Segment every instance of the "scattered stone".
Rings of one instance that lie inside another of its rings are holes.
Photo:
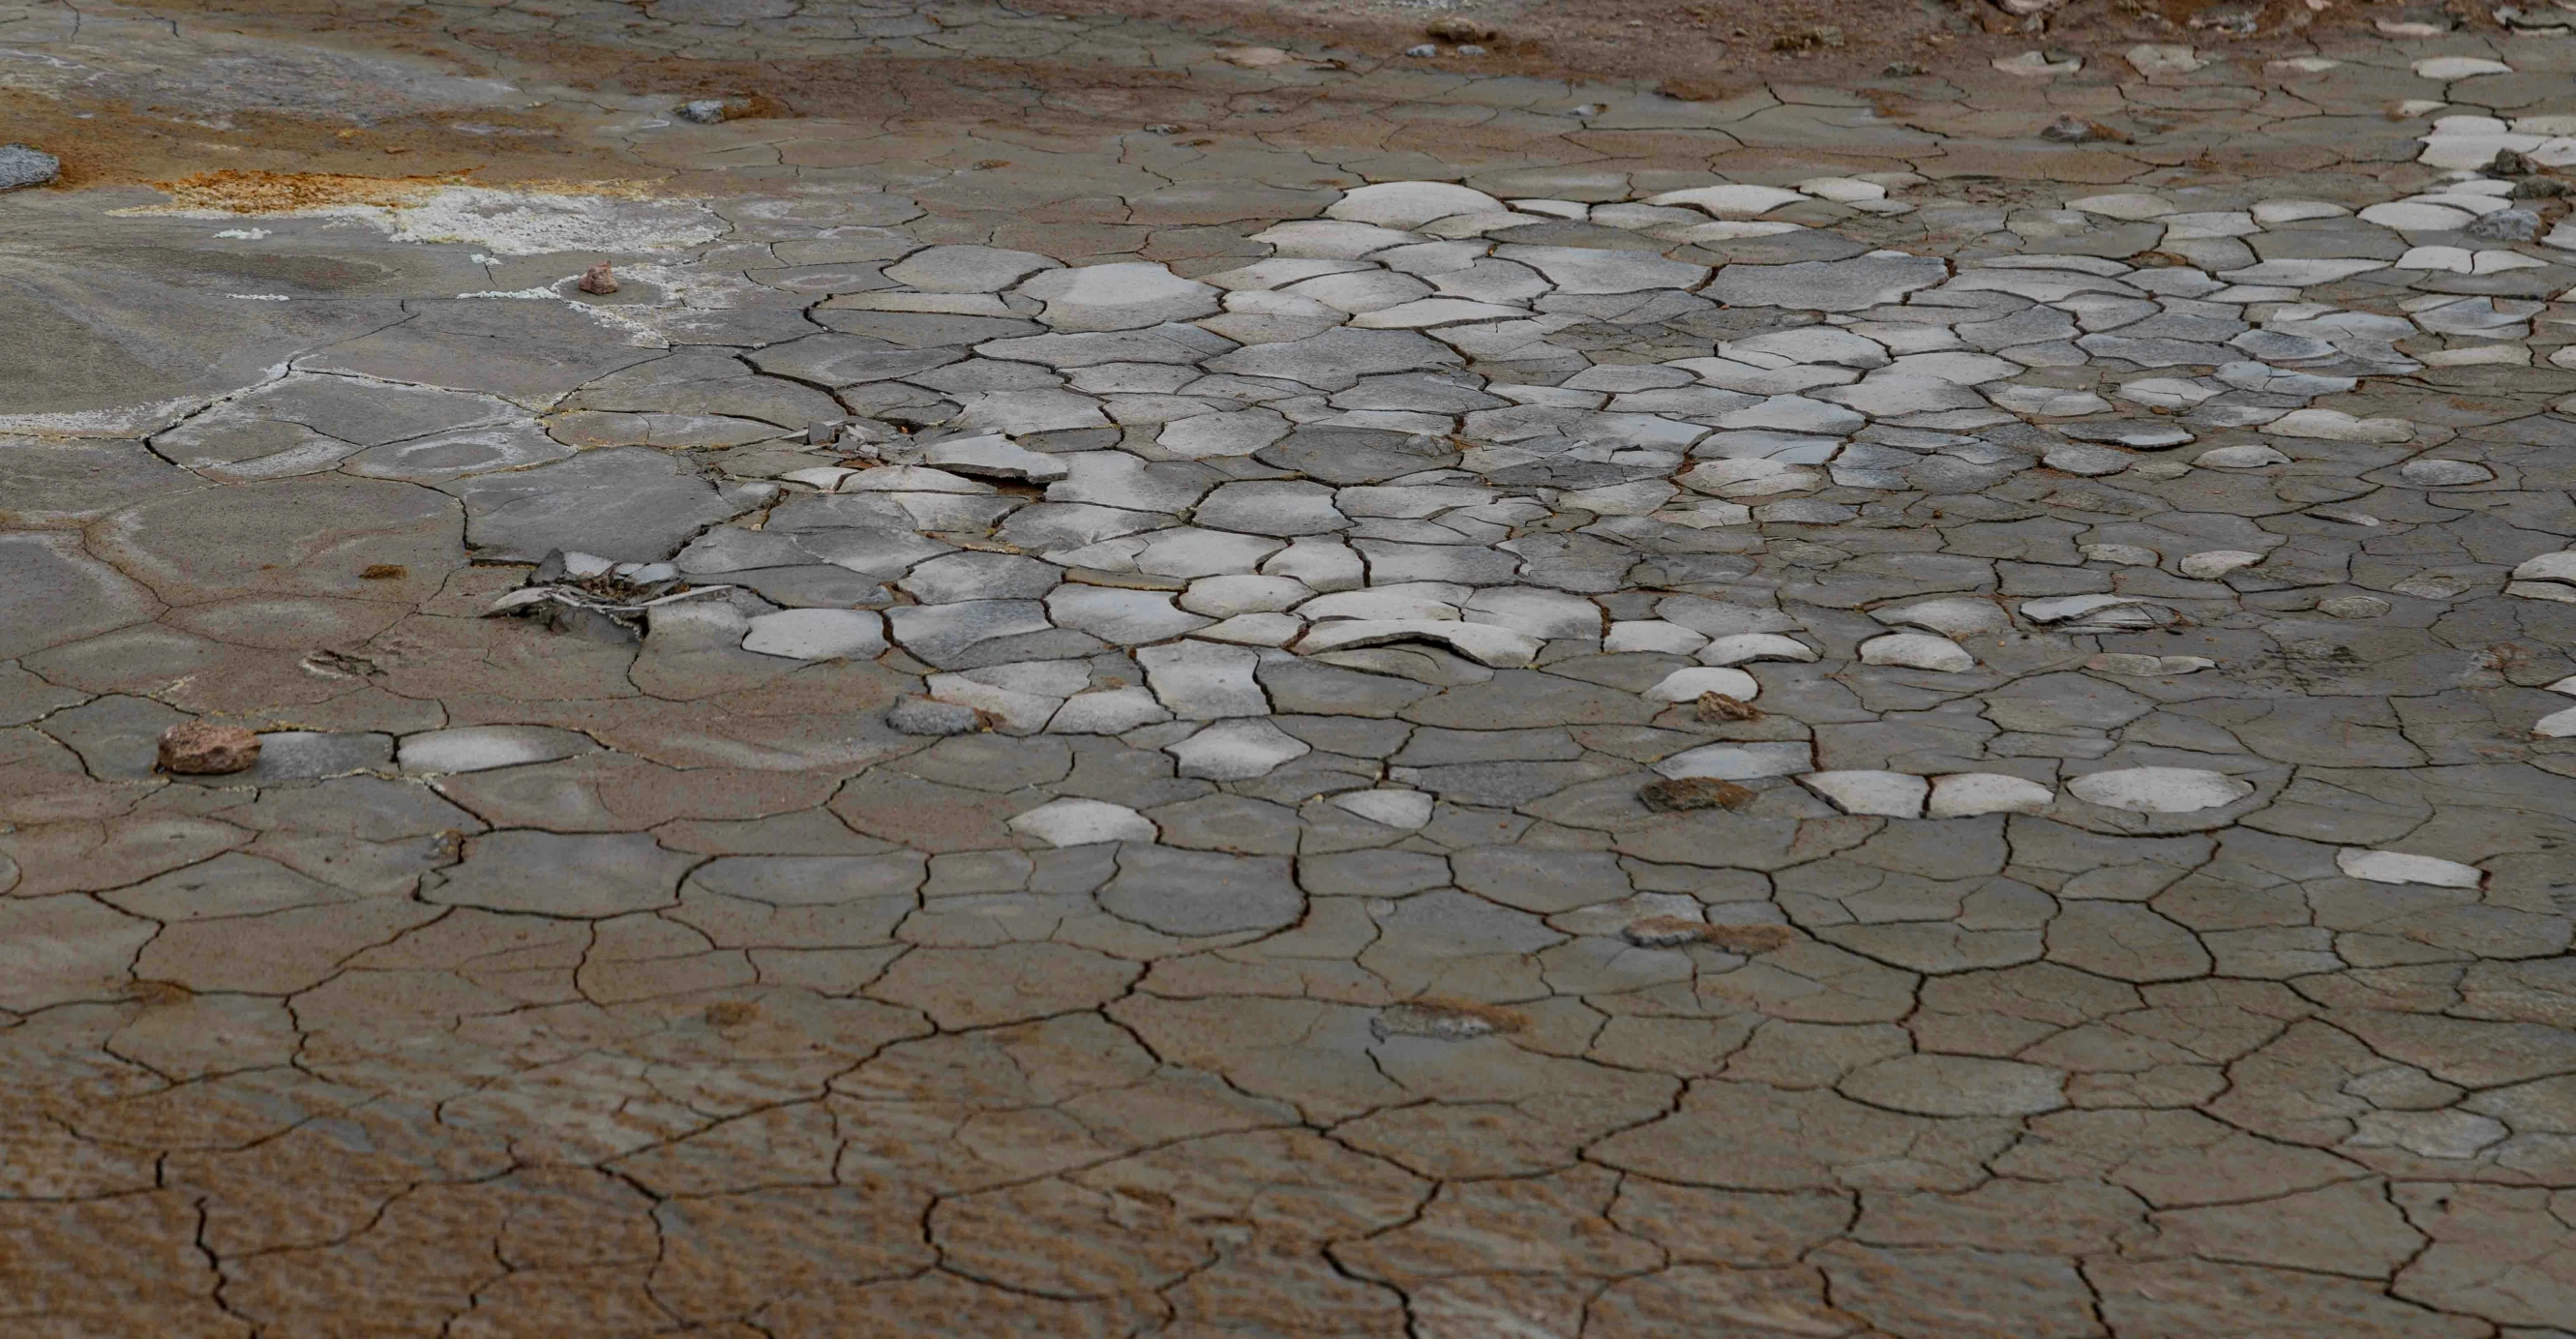
[[[1685,812],[1715,808],[1739,810],[1756,798],[1757,792],[1733,781],[1695,776],[1663,779],[1646,784],[1637,792],[1640,802],[1657,812]]]
[[[58,179],[61,164],[57,157],[21,143],[0,144],[0,192],[49,184]]]
[[[178,775],[221,775],[245,771],[256,764],[262,747],[258,735],[245,727],[202,720],[189,720],[170,726],[159,736],[156,761],[157,770]]]
[[[2372,882],[2472,889],[2482,887],[2486,873],[2471,865],[2434,857],[2383,850],[2348,847],[2337,850],[2336,867],[2346,876]]]
[[[601,261],[587,268],[580,277],[576,286],[580,292],[595,295],[607,295],[617,293],[621,286],[614,274],[610,262]]]
[[[679,104],[672,114],[685,121],[703,125],[719,124],[729,118],[728,104],[723,99],[699,99]]]
[[[1425,28],[1426,34],[1439,41],[1455,44],[1479,43],[1489,40],[1497,35],[1495,28],[1463,15],[1452,14],[1433,19]]]
[[[1429,43],[1423,43],[1405,49],[1402,54],[1410,58],[1428,58],[1435,57],[1440,53],[1437,45]]]

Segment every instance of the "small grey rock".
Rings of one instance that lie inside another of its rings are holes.
[[[58,179],[61,161],[55,156],[19,143],[0,145],[0,190],[9,190],[46,184]]]
[[[924,698],[905,698],[889,711],[885,721],[896,731],[909,735],[938,736],[972,733],[981,728],[978,714],[972,709],[961,705]]]
[[[1412,58],[1426,58],[1436,56],[1438,52],[1438,47],[1430,43],[1423,43],[1406,49],[1403,54]]]
[[[2392,608],[2390,602],[2377,597],[2362,595],[2350,595],[2331,598],[2320,602],[2317,609],[2331,617],[2350,620],[2375,618],[2387,614]]]
[[[673,114],[683,120],[698,124],[716,124],[728,119],[728,110],[724,101],[719,99],[701,99],[684,103],[675,108]]]
[[[2505,209],[2483,215],[2466,224],[2461,230],[2464,236],[2480,240],[2511,242],[2530,240],[2538,234],[2540,219],[2536,212],[2526,209]]]

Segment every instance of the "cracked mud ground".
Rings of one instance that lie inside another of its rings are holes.
[[[1709,100],[1103,17],[838,0],[325,4],[291,15],[0,2],[0,125],[64,157],[63,182],[0,199],[0,1332],[33,1336],[1221,1335],[2561,1338],[2576,1331],[2576,505],[2576,232],[2555,189],[2576,157],[2576,41],[2481,28],[2396,40],[2362,27],[2266,47],[2210,30],[2029,58],[2027,37],[1924,44],[1923,73],[1764,83]],[[190,718],[261,731],[249,771],[156,773],[155,739]]]

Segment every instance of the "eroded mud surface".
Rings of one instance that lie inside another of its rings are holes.
[[[2576,659],[2575,378],[2568,38],[2324,25],[2257,46],[2177,23],[2159,48],[1927,44],[1924,70],[1704,97],[1104,16],[776,0],[529,1],[296,11],[0,5],[0,96],[64,180],[0,200],[0,1329],[47,1336],[606,1335],[2562,1336],[2576,1329]],[[191,718],[259,730],[257,764],[212,777],[155,771],[155,740]]]

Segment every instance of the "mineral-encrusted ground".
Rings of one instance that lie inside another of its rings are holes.
[[[2573,223],[2576,43],[2564,36],[2346,37],[2304,54],[2223,46],[1962,56],[1846,89],[1774,85],[1717,102],[972,5],[563,0],[227,18],[18,1],[0,8],[0,88],[64,126],[64,180],[0,202],[0,1330],[68,1336],[1687,1335],[2562,1339],[2576,1328],[2576,440]],[[189,719],[260,731],[248,771],[156,772],[160,736]],[[613,51],[692,87],[689,99],[599,75]],[[144,143],[207,176],[121,186]]]

